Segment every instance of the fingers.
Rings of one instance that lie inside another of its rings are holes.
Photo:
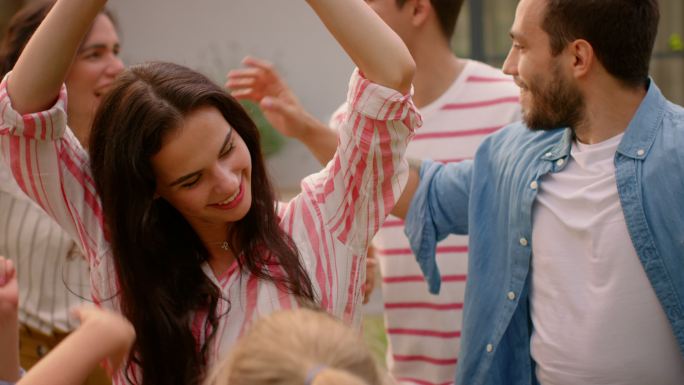
[[[75,307],[70,310],[71,315],[80,322],[82,323],[86,322],[89,318],[91,318],[97,313],[101,311],[96,306],[87,304]]]
[[[241,77],[239,78],[229,78],[227,82],[225,83],[225,87],[231,89],[242,89],[249,88],[253,87],[256,81],[255,77]]]
[[[374,248],[373,246],[370,246],[368,250],[366,262],[366,280],[364,284],[364,295],[363,304],[367,304],[371,297],[372,292],[374,291],[376,280],[376,275],[377,259],[375,255]]]
[[[233,79],[252,78],[260,75],[264,72],[262,69],[254,68],[240,68],[238,69],[234,69],[229,71],[227,75],[227,79]]]
[[[1,256],[0,257],[0,287],[4,286],[10,281],[14,278],[15,272],[13,261]]]
[[[248,67],[253,67],[258,68],[265,71],[271,72],[273,69],[273,64],[265,60],[249,56],[247,56],[242,60],[242,64]]]

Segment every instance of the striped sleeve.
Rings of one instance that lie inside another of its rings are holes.
[[[408,169],[404,154],[414,130],[420,123],[420,117],[409,96],[373,83],[365,79],[357,69],[351,77],[347,101],[349,112],[341,126],[337,151],[334,157],[322,172],[310,176],[302,181],[302,190],[308,192],[314,206],[324,222],[326,228],[336,239],[350,247],[354,252],[364,254],[371,240],[396,202],[407,181]]]
[[[7,80],[11,73],[0,82],[0,153],[17,184],[28,196],[40,206],[74,239],[78,240],[91,266],[97,265],[104,243],[103,218],[101,206],[91,175],[87,154],[73,134],[67,126],[66,105],[66,88],[62,87],[57,101],[49,110],[23,115],[14,110],[7,92]]]
[[[303,192],[281,209],[282,225],[296,242],[308,271],[321,299],[321,306],[343,320],[355,324],[359,321],[356,309],[360,303],[360,292],[364,275],[364,259],[368,245],[398,199],[408,177],[408,167],[403,154],[415,128],[421,124],[421,119],[409,96],[373,83],[363,77],[357,69],[350,80],[348,99],[349,108],[340,127],[336,154],[323,170],[304,179],[301,185]]]

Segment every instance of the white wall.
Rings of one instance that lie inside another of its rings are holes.
[[[307,108],[320,119],[327,119],[331,112],[344,100],[348,78],[354,66],[303,0],[111,0],[108,5],[115,13],[122,33],[124,61],[128,64],[149,60],[164,60],[186,65],[200,71],[221,84],[228,69],[237,67],[244,56],[249,54],[265,58],[273,62]],[[298,189],[299,179],[320,168],[315,160],[302,145],[289,140],[282,151],[269,161],[269,167],[277,186],[286,191]]]

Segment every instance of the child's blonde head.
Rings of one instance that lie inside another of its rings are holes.
[[[220,364],[208,381],[209,385],[263,385],[268,384],[291,385],[379,385],[383,383],[383,377],[370,352],[358,334],[326,313],[308,309],[300,309],[277,312],[256,322],[248,333],[239,341],[229,357]]]

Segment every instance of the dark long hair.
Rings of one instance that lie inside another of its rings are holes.
[[[55,0],[41,0],[30,3],[19,10],[10,20],[6,31],[0,44],[0,77],[3,76],[12,69],[29,40],[35,31],[45,18],[54,5]],[[109,10],[105,9],[101,13],[109,18],[116,29],[117,25],[116,19]]]
[[[141,366],[144,384],[199,384],[206,371],[207,352],[214,335],[209,336],[203,346],[199,346],[190,329],[192,313],[198,310],[208,310],[208,327],[216,331],[220,314],[216,314],[218,301],[227,300],[202,271],[201,264],[209,259],[209,253],[195,232],[179,212],[162,198],[155,198],[156,180],[150,159],[160,150],[163,138],[181,126],[183,117],[200,107],[210,106],[216,108],[243,139],[249,149],[252,163],[252,205],[245,217],[231,226],[227,236],[234,249],[241,272],[248,271],[260,278],[272,281],[281,289],[307,301],[315,300],[311,282],[300,261],[298,250],[289,236],[280,228],[274,203],[275,195],[267,176],[256,127],[238,102],[204,76],[184,67],[168,63],[152,62],[133,67],[119,75],[111,91],[101,104],[94,121],[90,147],[91,166],[97,190],[100,195],[120,287],[119,296],[122,312],[133,324],[138,336],[129,363],[134,362]],[[278,264],[286,273],[284,277],[270,275],[268,266]]]

